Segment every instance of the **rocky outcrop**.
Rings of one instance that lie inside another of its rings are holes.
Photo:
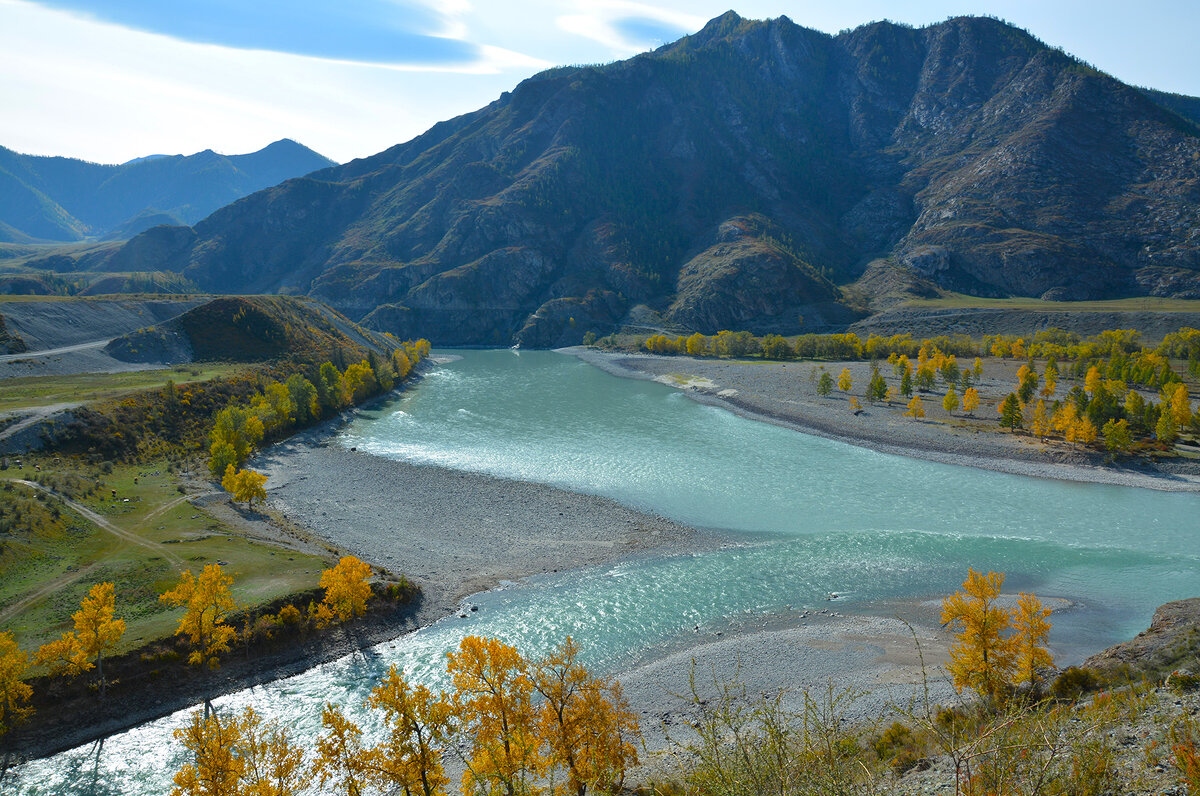
[[[1109,669],[1124,665],[1130,666],[1136,670],[1168,673],[1177,667],[1187,669],[1192,675],[1200,675],[1200,597],[1165,603],[1155,611],[1150,627],[1131,640],[1111,647],[1087,659],[1083,666],[1100,669]]]
[[[1200,132],[1186,116],[1194,102],[1130,88],[997,19],[957,18],[921,29],[879,22],[831,37],[781,19],[748,22],[730,11],[692,36],[629,60],[602,66],[557,68],[530,78],[486,107],[444,123],[392,149],[251,195],[194,225],[195,234],[148,231],[113,262],[178,271],[208,291],[307,293],[378,329],[452,344],[568,339],[559,308],[605,294],[595,324],[642,304],[677,325],[709,331],[725,327],[792,332],[852,318],[829,283],[852,283],[872,261],[927,284],[984,296],[1018,295],[1060,300],[1142,295],[1194,296],[1200,287]],[[736,219],[754,219],[755,235],[728,241],[713,231]]]

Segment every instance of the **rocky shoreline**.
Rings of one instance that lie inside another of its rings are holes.
[[[747,362],[611,352],[576,347],[559,350],[577,357],[616,376],[658,381],[679,388],[696,401],[723,407],[750,419],[763,421],[885,453],[1026,476],[1173,491],[1200,491],[1200,463],[1144,465],[1109,464],[1103,455],[1042,445],[1028,437],[1006,433],[986,433],[931,421],[900,417],[897,408],[865,404],[861,412],[851,413],[840,396],[820,397],[808,376],[813,363]],[[856,384],[866,384],[870,363],[861,362],[822,363],[834,375],[843,367],[849,368]],[[999,389],[1001,380],[984,378],[980,389]],[[926,406],[931,418],[941,411],[940,407]]]

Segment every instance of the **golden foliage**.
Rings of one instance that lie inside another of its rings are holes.
[[[637,718],[625,700],[619,683],[596,677],[578,662],[579,647],[569,636],[558,648],[533,664],[531,676],[536,690],[543,698],[538,717],[538,729],[548,748],[544,758],[548,766],[561,768],[565,772],[568,790],[580,796],[589,791],[617,791],[622,788],[627,767],[639,764],[635,742],[640,732]]]
[[[1014,650],[1016,667],[1014,677],[1016,683],[1034,684],[1039,677],[1039,673],[1053,666],[1053,658],[1046,646],[1051,625],[1047,620],[1051,613],[1051,609],[1043,607],[1041,601],[1033,594],[1021,593],[1011,618],[1014,632]]]
[[[365,614],[366,603],[371,594],[371,589],[368,581],[371,571],[369,565],[353,556],[342,557],[335,567],[323,571],[320,577],[319,585],[326,590],[323,603],[342,621]]]
[[[922,400],[920,396],[915,394],[907,405],[907,410],[903,415],[915,418],[921,418],[925,417],[925,413]]]
[[[31,716],[33,711],[27,704],[32,695],[32,688],[22,680],[28,666],[28,654],[19,648],[10,632],[0,632],[0,738],[17,725]]]
[[[849,392],[852,388],[853,382],[849,368],[843,368],[839,375],[837,383],[838,389],[844,392]]]
[[[468,738],[468,755],[462,782],[464,792],[519,794],[529,793],[542,767],[532,699],[534,688],[527,671],[527,663],[517,649],[496,639],[470,636],[463,639],[457,652],[448,653],[447,667],[454,687],[453,700],[464,731]]]
[[[963,411],[969,414],[973,413],[979,404],[979,394],[976,388],[970,387],[963,392],[962,401],[962,407]]]
[[[435,694],[423,685],[412,686],[403,678],[403,674],[393,665],[384,679],[372,692],[368,702],[370,708],[383,711],[387,735],[383,742],[369,751],[366,758],[367,765],[380,783],[394,790],[417,796],[432,796],[445,793],[449,782],[442,765],[442,756],[454,727],[454,707],[444,694]]]
[[[185,607],[185,613],[176,632],[177,635],[187,635],[194,649],[188,658],[191,665],[207,665],[215,670],[219,665],[219,655],[229,652],[229,645],[236,635],[235,630],[224,622],[236,606],[231,593],[232,577],[226,576],[220,564],[209,564],[204,569],[198,579],[188,569],[182,573],[180,582],[175,588],[161,595],[160,600],[176,607]]]
[[[983,575],[970,568],[967,579],[963,584],[963,590],[943,600],[941,622],[952,626],[959,632],[956,641],[950,650],[951,660],[947,667],[951,674],[956,689],[970,688],[983,696],[997,697],[1010,680],[1014,667],[1012,651],[1014,645],[1006,636],[1011,620],[1008,612],[996,604],[1005,578],[1003,574],[994,572]]]
[[[268,476],[249,469],[241,470],[235,470],[234,465],[230,464],[226,467],[221,483],[222,488],[229,492],[235,502],[244,501],[251,508],[254,500],[265,501],[267,496],[264,486]]]
[[[248,706],[240,716],[231,717],[221,722],[215,710],[193,711],[187,726],[175,730],[174,734],[192,754],[192,761],[185,764],[175,775],[171,796],[289,796],[303,792],[306,788],[303,750],[292,742],[287,733],[276,721],[265,723],[254,709]]]

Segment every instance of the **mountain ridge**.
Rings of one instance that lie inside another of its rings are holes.
[[[67,157],[24,155],[0,146],[0,240],[11,242],[72,241],[123,234],[129,237],[149,227],[138,223],[138,218],[154,216],[153,223],[168,219],[179,225],[194,223],[237,198],[334,163],[291,139],[281,139],[255,152],[238,155],[221,155],[208,149],[191,155],[153,155],[110,166]]]
[[[755,331],[793,332],[842,325],[854,317],[839,289],[872,268],[909,273],[938,287],[986,296],[1029,295],[1063,300],[1135,295],[1200,296],[1200,144],[1188,102],[1133,88],[1005,23],[987,17],[959,17],[920,29],[879,21],[834,36],[798,26],[786,17],[753,22],[728,11],[688,37],[627,60],[595,67],[559,67],[529,78],[485,107],[438,124],[405,144],[244,197],[183,231],[151,230],[113,256],[126,269],[175,269],[204,287],[230,284],[242,292],[309,293],[374,328],[451,343],[553,345],[576,341],[587,329],[603,333],[638,305],[648,305],[672,323],[712,334],[714,324],[736,321]],[[733,227],[743,243],[715,245]]]

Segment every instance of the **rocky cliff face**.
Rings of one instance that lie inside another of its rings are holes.
[[[1189,101],[1137,91],[994,19],[960,18],[919,30],[880,22],[832,37],[780,19],[749,22],[730,12],[712,21],[699,33],[630,60],[599,67],[553,69],[530,79],[482,110],[440,124],[407,144],[246,197],[184,231],[131,241],[124,255],[143,267],[178,270],[207,290],[306,292],[379,329],[438,342],[545,345],[575,341],[590,329],[603,334],[634,305],[647,304],[674,324],[710,333],[726,327],[791,332],[846,322],[850,317],[834,284],[855,280],[867,267],[904,270],[909,280],[981,295],[1031,295],[1063,300],[1144,294],[1200,297],[1200,140],[1195,123],[1163,105],[1189,110]]]

